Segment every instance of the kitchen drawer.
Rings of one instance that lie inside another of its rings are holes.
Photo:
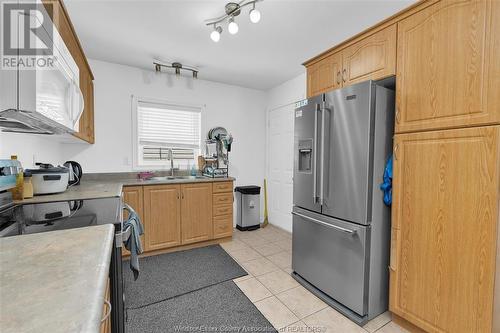
[[[225,237],[229,237],[232,235],[233,225],[233,216],[231,213],[230,215],[218,216],[213,218],[213,226],[214,230],[213,231],[214,239]]]
[[[233,213],[233,208],[232,204],[230,205],[222,205],[214,207],[213,208],[213,216],[219,216],[231,214]]]
[[[225,205],[232,204],[233,202],[233,194],[232,192],[230,193],[213,194],[213,206]]]
[[[213,185],[213,193],[217,193],[232,192],[233,190],[233,182],[229,181],[227,182],[214,182]]]

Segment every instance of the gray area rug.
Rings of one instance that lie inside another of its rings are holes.
[[[189,293],[138,309],[127,309],[126,333],[180,332],[277,332],[268,321],[232,281],[228,281]]]
[[[237,264],[218,244],[206,247],[153,256],[140,258],[140,274],[138,279],[134,281],[133,274],[129,267],[128,261],[123,261],[123,274],[125,293],[125,308],[130,309],[139,308],[223,282],[247,275],[246,271]]]

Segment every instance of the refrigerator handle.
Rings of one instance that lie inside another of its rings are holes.
[[[318,138],[318,131],[317,127],[318,121],[318,113],[320,109],[320,105],[316,103],[315,107],[314,116],[314,135],[313,148],[314,152],[313,165],[313,203],[315,204],[317,201],[318,196],[317,191],[317,162],[316,164],[317,158],[317,150],[318,144],[317,146]]]
[[[298,216],[323,226],[343,232],[352,235],[358,234],[358,230],[355,229],[353,230],[346,228],[327,223],[317,219],[295,212],[292,211],[292,215]]]
[[[321,142],[320,163],[320,190],[319,197],[320,205],[324,205],[324,173],[325,151],[325,125],[326,111],[330,111],[325,107],[324,106],[321,110]]]

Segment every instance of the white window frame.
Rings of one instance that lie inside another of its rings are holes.
[[[139,165],[139,159],[138,120],[138,107],[140,102],[162,104],[174,106],[193,108],[199,108],[201,120],[200,121],[200,153],[203,148],[204,118],[205,109],[206,105],[194,104],[190,103],[176,102],[154,98],[142,97],[132,95],[132,104],[131,102],[132,113],[132,167],[134,171],[157,170],[170,170],[170,161],[166,161],[164,165]],[[187,163],[186,165],[174,161],[174,168],[179,168],[187,167]],[[197,163],[196,155],[192,165]]]

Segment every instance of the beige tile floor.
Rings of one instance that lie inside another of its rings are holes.
[[[283,332],[364,333],[406,333],[406,331],[391,321],[391,313],[387,312],[375,318],[362,327],[355,324],[315,296],[299,284],[290,276],[291,271],[291,257],[292,243],[291,234],[279,228],[270,225],[265,228],[253,231],[242,232],[235,229],[232,241],[225,242],[220,245],[249,273],[249,275],[233,280],[243,292],[279,332]]]

